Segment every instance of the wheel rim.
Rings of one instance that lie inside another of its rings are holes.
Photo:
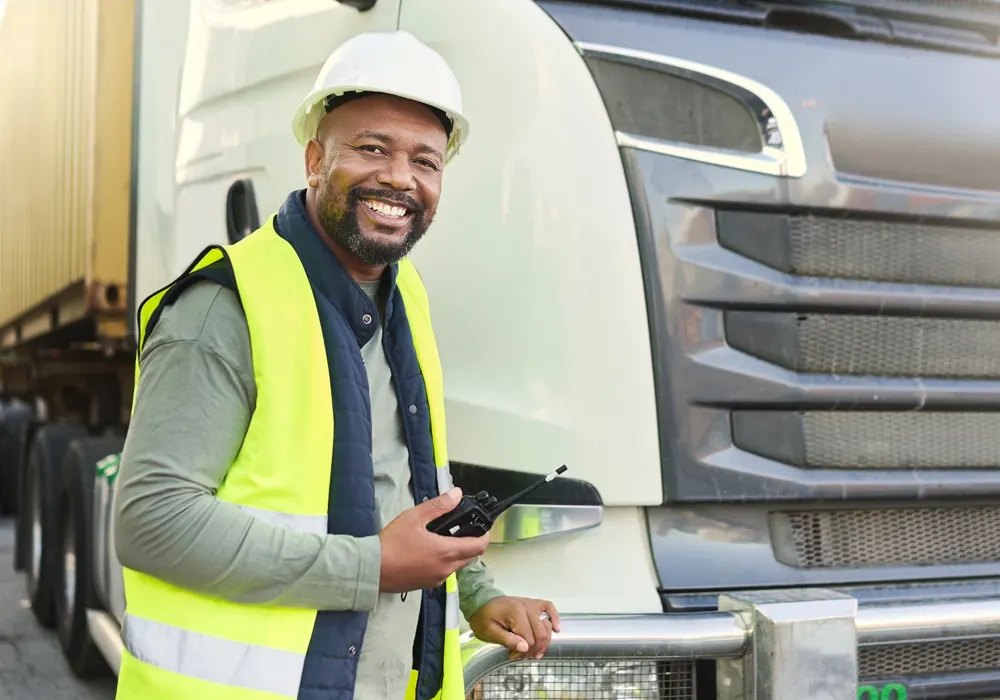
[[[42,554],[41,497],[40,490],[37,478],[32,478],[32,487],[31,526],[31,539],[32,543],[31,560],[30,565],[33,579],[36,583],[40,577],[40,573]]]

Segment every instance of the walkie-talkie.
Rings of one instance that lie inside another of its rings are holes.
[[[503,501],[499,502],[486,491],[481,491],[473,496],[464,496],[454,509],[428,523],[427,529],[436,534],[455,537],[478,537],[488,533],[497,517],[529,493],[567,471],[567,466],[563,465],[538,481]]]

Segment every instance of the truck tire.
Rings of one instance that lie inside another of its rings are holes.
[[[72,441],[64,455],[58,504],[57,538],[59,549],[55,570],[54,603],[57,633],[64,657],[73,673],[79,678],[93,678],[111,675],[111,670],[90,636],[87,619],[87,609],[103,609],[95,588],[93,548],[93,496],[97,462],[111,454],[120,453],[125,440],[115,437],[88,437]]]
[[[24,462],[23,436],[27,430],[32,417],[30,407],[20,402],[12,402],[6,406],[0,419],[0,516],[15,515],[18,507],[20,484],[20,475]]]
[[[31,532],[29,520],[26,510],[27,492],[26,473],[29,454],[29,448],[38,430],[45,423],[32,417],[21,431],[16,449],[20,455],[18,473],[18,512],[15,520],[14,565],[15,571],[22,572],[26,570],[28,559],[28,549],[30,542]]]
[[[28,513],[26,504],[28,500],[28,481],[25,475],[28,471],[28,449],[38,430],[44,423],[33,418],[21,432],[21,438],[18,443],[18,451],[21,455],[20,467],[17,472],[17,515],[14,520],[14,571],[24,571],[28,565],[28,545],[31,538],[31,525],[28,521]]]
[[[41,626],[52,629],[55,622],[53,602],[54,571],[59,549],[57,534],[58,519],[56,510],[62,460],[71,441],[86,435],[86,430],[83,426],[71,424],[50,424],[42,427],[36,432],[31,446],[25,472],[25,485],[21,511],[24,516],[18,520],[26,525],[26,580],[28,597],[33,613]]]

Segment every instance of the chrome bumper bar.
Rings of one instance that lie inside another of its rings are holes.
[[[833,591],[809,589],[760,592],[720,596],[719,612],[614,616],[562,616],[562,632],[554,636],[546,660],[597,659],[718,660],[718,698],[722,700],[855,700],[857,696],[857,647],[941,641],[965,638],[1000,637],[1000,600],[957,600],[859,606],[855,598]],[[505,648],[483,643],[468,634],[463,638],[466,692],[494,670],[512,663]]]

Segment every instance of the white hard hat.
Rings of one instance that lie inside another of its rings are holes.
[[[446,162],[453,157],[468,137],[469,125],[462,112],[461,90],[456,76],[442,56],[407,32],[373,32],[356,35],[339,46],[329,57],[319,73],[311,91],[296,110],[292,126],[295,137],[302,148],[315,136],[320,122],[326,112],[326,98],[353,92],[374,92],[392,95],[422,103],[441,111],[450,120],[452,127],[445,156]]]

